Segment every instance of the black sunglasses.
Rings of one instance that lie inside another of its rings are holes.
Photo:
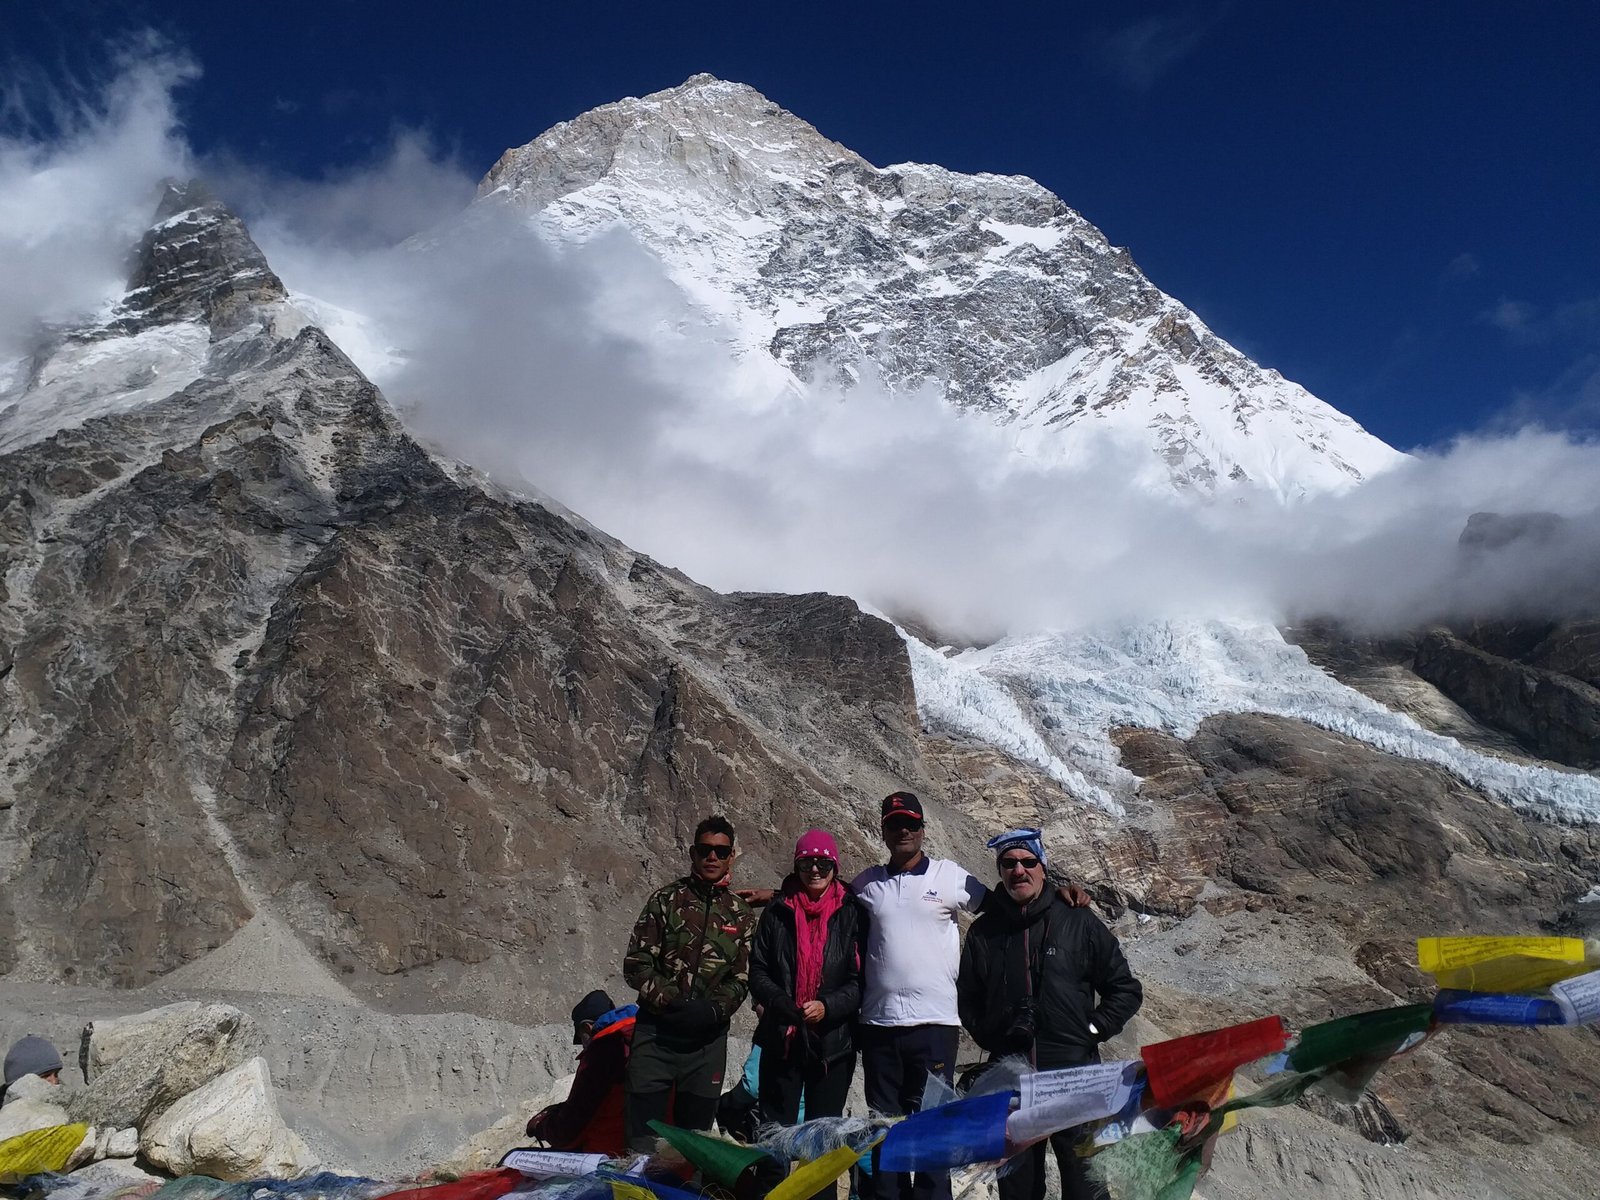
[[[1040,862],[1038,858],[1030,856],[1018,856],[1016,857],[1002,858],[998,860],[998,867],[1003,872],[1010,869],[1019,867],[1026,870],[1031,870],[1039,866]]]
[[[798,873],[816,872],[825,875],[832,874],[835,869],[836,865],[832,860],[823,856],[799,858],[795,860],[795,868]]]
[[[922,830],[924,823],[921,819],[907,817],[894,817],[883,823],[883,830],[888,831],[899,830],[903,829],[913,831]]]
[[[720,860],[730,858],[733,852],[732,846],[711,844],[696,843],[691,846],[691,853],[697,858],[714,858]]]

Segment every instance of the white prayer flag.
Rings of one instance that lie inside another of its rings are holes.
[[[1551,993],[1569,1025],[1589,1024],[1600,1020],[1600,971],[1594,971],[1550,985]]]
[[[499,1165],[516,1170],[531,1178],[578,1177],[592,1174],[608,1160],[607,1155],[600,1154],[530,1149],[519,1149],[507,1153]]]
[[[1034,1141],[1064,1129],[1116,1115],[1127,1105],[1133,1093],[1139,1065],[1138,1061],[1115,1061],[1024,1076],[1020,1082],[1020,1107],[1007,1120],[1007,1135],[1012,1142],[1020,1144]]]

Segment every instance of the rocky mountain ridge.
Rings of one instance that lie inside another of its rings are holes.
[[[915,703],[894,630],[835,597],[720,597],[542,506],[461,483],[405,434],[382,399],[337,349],[264,283],[238,313],[238,221],[214,202],[174,191],[142,249],[137,288],[109,325],[62,340],[55,353],[100,345],[107,394],[93,417],[44,433],[54,397],[48,357],[0,411],[4,492],[3,801],[0,968],[35,977],[141,984],[224,943],[261,907],[277,913],[329,963],[403,1006],[386,980],[404,980],[413,1004],[533,1012],[548,994],[541,947],[579,935],[587,968],[608,979],[630,914],[697,809],[729,806],[797,835],[800,808],[850,821],[837,779],[860,776],[872,791],[915,772]],[[172,372],[176,390],[121,388],[166,366],[143,342],[175,327],[200,333],[204,362]],[[496,955],[521,964],[486,993],[459,969]]]
[[[420,447],[338,347],[285,301],[238,220],[205,195],[175,187],[142,248],[135,292],[104,324],[56,338],[0,406],[0,1000],[14,986],[38,1006],[49,985],[172,987],[190,995],[245,983],[286,1014],[306,996],[359,1015],[371,1007],[540,1022],[566,1013],[575,981],[614,986],[625,933],[646,892],[680,869],[683,837],[705,810],[727,810],[741,830],[740,881],[772,882],[801,828],[835,828],[851,862],[871,861],[876,798],[907,784],[928,798],[936,850],[978,866],[983,833],[999,823],[1043,823],[1067,868],[1098,894],[1149,988],[1150,1006],[1130,1039],[1151,1040],[1273,1010],[1303,1021],[1408,998],[1424,986],[1404,950],[1419,932],[1593,932],[1600,909],[1584,901],[1599,852],[1592,827],[1553,825],[1511,810],[1448,774],[1283,717],[1217,715],[1184,738],[1147,728],[1116,731],[1123,767],[1144,782],[1119,818],[993,744],[924,731],[908,649],[892,627],[837,596],[718,595],[549,506],[500,491]],[[1371,1121],[1306,1111],[1222,1150],[1212,1196],[1347,1194],[1352,1171],[1373,1195],[1517,1194],[1518,1179],[1537,1179],[1541,1196],[1581,1195],[1600,1158],[1591,1096],[1600,1077],[1600,1041],[1592,1031],[1441,1041],[1379,1085]],[[303,1087],[327,1086],[308,1059]]]
[[[581,241],[622,226],[659,257],[690,300],[729,331],[730,352],[759,365],[773,390],[804,382],[847,391],[867,372],[895,390],[934,386],[953,404],[1005,425],[1021,454],[1049,461],[1083,461],[1103,436],[1152,456],[1139,474],[1146,485],[1208,494],[1237,485],[1259,486],[1285,498],[1348,486],[1397,462],[1400,456],[1343,415],[1221,340],[1193,312],[1160,291],[1090,223],[1034,181],[909,163],[879,169],[748,87],[700,74],[676,88],[599,107],[506,152],[481,182],[479,203],[518,205],[553,239]]]

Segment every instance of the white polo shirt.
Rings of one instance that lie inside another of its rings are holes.
[[[851,881],[851,889],[870,914],[866,960],[863,967],[863,1000],[858,1020],[875,1026],[960,1025],[955,991],[960,957],[960,932],[956,917],[958,911],[976,912],[988,888],[956,863],[925,856],[912,870],[891,875],[884,864],[868,868]]]

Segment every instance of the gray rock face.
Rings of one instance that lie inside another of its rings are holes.
[[[0,414],[0,446],[9,427],[30,430],[0,465],[13,519],[3,558],[9,599],[1,618],[5,825],[0,828],[0,968],[35,977],[137,986],[208,953],[264,908],[362,994],[394,1006],[525,1015],[566,1003],[572,975],[614,983],[625,934],[647,891],[682,870],[685,835],[708,810],[734,812],[752,843],[745,870],[764,883],[804,827],[831,822],[864,852],[856,811],[902,780],[921,781],[915,704],[904,652],[891,627],[832,597],[721,597],[542,506],[456,481],[405,435],[381,397],[325,337],[280,303],[199,302],[195,273],[178,269],[138,300],[152,324],[124,340],[215,318],[205,359],[192,383],[57,429],[40,426],[28,392]],[[238,227],[204,207],[169,215],[145,242],[144,260],[170,261],[199,237],[213,276]],[[244,254],[237,277],[260,278],[256,255]]]
[[[155,214],[155,223],[139,244],[125,299],[107,331],[121,335],[164,322],[200,320],[210,327],[214,338],[222,338],[248,324],[257,306],[287,299],[286,291],[241,222],[203,184],[170,182]]]
[[[34,1075],[28,1075],[20,1078],[6,1088],[3,1102],[0,1102],[0,1142],[31,1131],[69,1123],[66,1101],[69,1094],[59,1085],[51,1084]]]
[[[1600,688],[1568,673],[1543,668],[1489,652],[1446,630],[1433,630],[1419,642],[1414,662],[1415,672],[1485,722],[1512,733],[1523,747],[1539,756],[1579,768],[1600,767]],[[1587,630],[1566,629],[1538,641],[1528,654],[1559,659],[1574,642],[1592,640],[1600,622],[1590,622]],[[1586,656],[1573,655],[1573,669],[1587,669]]]
[[[848,387],[869,369],[895,390],[934,386],[952,403],[1008,425],[1029,452],[1047,457],[1096,432],[1129,437],[1154,457],[1150,469],[1179,488],[1207,491],[1249,481],[1289,493],[1348,485],[1399,457],[1342,415],[1214,336],[1194,313],[1160,291],[1090,223],[1034,181],[909,163],[879,169],[746,86],[698,75],[677,88],[601,106],[506,152],[480,184],[480,202],[523,206],[552,237],[582,240],[622,224],[659,256],[687,293],[732,330],[745,352],[769,356],[801,379]]]

